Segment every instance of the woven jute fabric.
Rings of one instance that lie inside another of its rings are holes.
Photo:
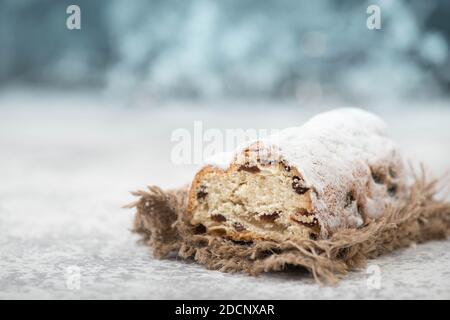
[[[368,260],[400,248],[436,239],[445,239],[450,233],[450,203],[444,200],[438,200],[436,196],[442,186],[442,180],[428,180],[422,174],[414,177],[414,181],[408,188],[405,199],[396,206],[387,208],[381,219],[370,221],[358,229],[349,229],[338,231],[327,240],[313,240],[294,237],[282,242],[268,241],[238,242],[217,236],[207,235],[203,226],[192,226],[186,213],[188,185],[176,190],[165,191],[155,186],[150,187],[145,191],[132,192],[139,199],[125,207],[136,209],[133,230],[141,236],[142,242],[150,247],[153,255],[158,258],[166,258],[175,257],[192,260],[210,269],[226,272],[243,272],[254,275],[264,272],[281,271],[287,269],[307,269],[318,283],[333,284],[346,275],[349,271],[364,267]]]

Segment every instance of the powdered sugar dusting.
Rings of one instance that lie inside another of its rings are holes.
[[[398,173],[402,172],[402,166],[396,145],[387,134],[387,128],[383,120],[373,114],[360,109],[346,108],[320,114],[311,119],[301,127],[288,128],[269,138],[267,142],[280,148],[282,156],[290,164],[295,166],[302,174],[307,186],[314,189],[315,209],[325,230],[332,232],[341,227],[357,227],[363,224],[363,218],[378,218],[383,214],[386,204],[392,200],[386,195],[387,187],[374,182],[371,175],[371,167],[394,168]],[[357,199],[351,204],[346,203],[346,195],[351,192]]]
[[[378,218],[382,215],[386,205],[392,200],[387,196],[389,186],[374,182],[372,175],[372,168],[379,168],[384,173],[393,169],[397,174],[397,179],[389,178],[390,183],[395,180],[396,187],[401,183],[402,163],[396,145],[387,134],[387,129],[383,120],[377,116],[364,110],[353,108],[344,108],[317,115],[300,127],[287,128],[265,139],[260,140],[265,146],[274,146],[280,149],[282,158],[292,166],[296,167],[301,174],[307,186],[313,190],[312,194],[315,212],[318,217],[325,235],[343,227],[357,227],[363,224],[365,218]],[[231,164],[235,156],[243,150],[240,146],[234,153],[217,156],[209,161],[209,164],[225,169]],[[355,199],[350,203],[346,203],[350,192]]]
[[[375,159],[384,158],[395,152],[397,146],[387,135],[386,125],[382,119],[371,113],[356,108],[345,108],[320,114],[312,118],[302,126],[284,129],[278,134],[270,137],[267,142],[280,148],[283,156],[289,163],[295,166],[304,174],[304,178],[308,184],[314,185],[317,191],[323,191],[326,186],[340,176],[346,176],[354,170],[355,164],[362,161],[369,162]]]

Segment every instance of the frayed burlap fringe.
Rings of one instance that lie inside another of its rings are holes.
[[[164,258],[173,255],[186,259],[192,259],[209,269],[219,270],[225,272],[246,272],[252,274],[282,270],[288,267],[301,267],[310,271],[318,283],[334,284],[349,271],[363,267],[367,260],[403,247],[407,247],[414,243],[421,243],[429,240],[446,238],[450,232],[450,203],[435,199],[438,181],[427,182],[423,174],[419,177],[415,176],[415,181],[409,189],[406,201],[396,208],[389,208],[381,220],[368,222],[363,228],[339,231],[328,240],[314,240],[295,238],[283,242],[265,241],[257,241],[250,243],[237,242],[215,236],[206,235],[202,229],[191,226],[186,216],[187,196],[187,187],[172,191],[164,191],[154,186],[147,191],[132,192],[139,200],[127,206],[129,208],[137,207],[133,231],[141,235],[144,243],[150,246],[156,258]]]

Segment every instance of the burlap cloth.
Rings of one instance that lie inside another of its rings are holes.
[[[133,230],[141,236],[143,242],[151,248],[154,256],[158,258],[180,257],[184,259],[190,259],[210,269],[226,272],[245,272],[253,275],[261,273],[296,268],[309,270],[318,283],[334,284],[349,271],[363,267],[368,260],[402,247],[407,247],[414,243],[421,243],[429,240],[446,238],[450,232],[450,203],[443,200],[437,200],[436,195],[441,184],[438,180],[427,181],[423,173],[419,176],[415,175],[413,184],[408,188],[406,199],[399,206],[388,208],[381,219],[369,222],[359,229],[342,230],[325,240],[314,240],[293,238],[283,242],[265,241],[255,241],[251,243],[238,242],[205,234],[203,228],[190,225],[186,214],[188,186],[176,190],[164,191],[154,185],[146,191],[133,192],[139,199],[125,207],[137,209]]]

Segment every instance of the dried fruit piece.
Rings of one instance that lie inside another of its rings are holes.
[[[309,236],[310,239],[313,240],[317,240],[318,239],[318,235],[315,233],[310,233]]]
[[[194,231],[195,234],[202,234],[206,232],[206,228],[203,224],[199,224],[195,226]]]
[[[199,187],[199,191],[197,193],[197,199],[200,200],[205,198],[208,194],[206,191],[206,186],[203,186],[203,185]]]
[[[392,184],[388,187],[387,191],[390,196],[395,196],[397,193],[397,186],[396,184]]]
[[[246,164],[242,166],[240,166],[238,170],[241,171],[245,171],[251,173],[259,173],[260,171],[260,170],[256,165],[252,166],[248,165],[250,164]]]
[[[291,171],[291,167],[288,165],[284,163],[283,164],[284,169],[286,172],[290,172]]]
[[[371,169],[370,168],[372,179],[373,179],[375,183],[379,184],[383,184],[385,181],[385,174],[378,170]]]
[[[268,214],[264,214],[260,216],[260,219],[263,221],[268,222],[272,222],[276,220],[280,215],[281,211],[275,211],[275,212]]]
[[[354,191],[352,190],[347,193],[344,207],[346,208],[350,206],[353,202],[354,201],[355,201]]]
[[[302,185],[302,181],[303,182],[298,176],[294,176],[293,178],[292,187],[295,191],[297,193],[301,195],[305,194],[305,193],[310,189]]]
[[[212,214],[211,216],[211,220],[218,222],[225,222],[227,220],[226,217],[221,214]]]
[[[357,207],[358,214],[363,217],[364,217],[364,209],[362,205],[360,204],[358,204]]]

